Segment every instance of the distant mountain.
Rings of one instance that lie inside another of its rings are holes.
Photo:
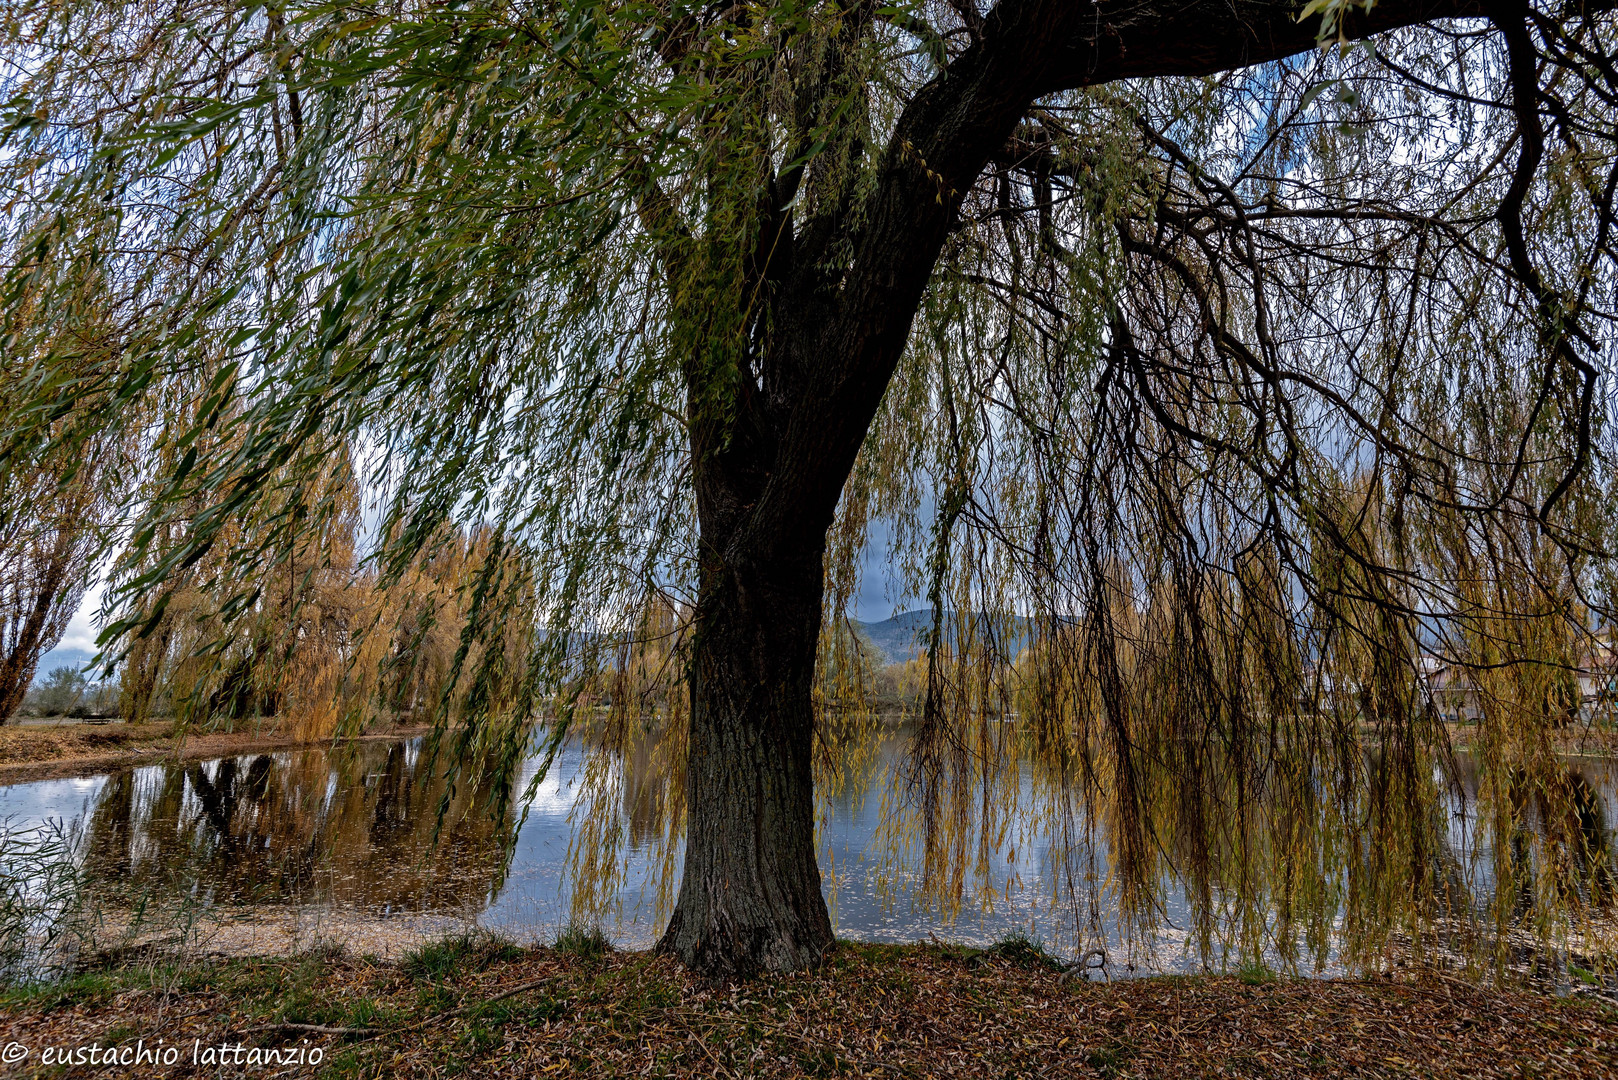
[[[884,654],[887,663],[898,663],[913,659],[920,653],[919,636],[930,627],[932,615],[931,610],[915,610],[904,612],[885,621],[873,623],[859,622],[855,623]]]
[[[901,663],[917,658],[922,652],[921,638],[931,627],[932,613],[928,608],[903,612],[883,622],[869,623],[855,621],[857,625],[884,654],[887,663]],[[1009,656],[1014,658],[1024,646],[1027,635],[1026,630],[1011,641],[1003,643]],[[944,619],[947,634],[957,616],[956,612],[945,612]],[[1018,626],[1027,625],[1020,620]]]

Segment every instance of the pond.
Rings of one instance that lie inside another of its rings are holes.
[[[185,897],[191,912],[226,926],[238,941],[274,949],[301,928],[319,927],[359,951],[384,952],[445,927],[473,922],[521,941],[547,941],[574,918],[571,868],[589,853],[576,848],[588,757],[579,744],[564,746],[523,811],[498,820],[483,807],[488,792],[471,784],[449,789],[417,739],[146,766],[89,778],[26,783],[0,788],[0,818],[13,833],[55,821],[73,838],[84,873],[98,895],[131,909],[157,897]],[[907,736],[896,728],[881,735],[866,767],[823,802],[819,842],[824,885],[838,936],[876,942],[954,941],[982,945],[1019,932],[1066,955],[1103,944],[1113,973],[1202,970],[1205,958],[1190,945],[1191,909],[1181,888],[1168,888],[1145,937],[1126,933],[1117,913],[1090,900],[1106,890],[1070,889],[1076,865],[1096,884],[1108,871],[1105,835],[1090,829],[1085,861],[1053,857],[1051,828],[1010,828],[997,844],[983,844],[955,911],[919,899],[917,870],[883,831],[884,793],[894,791]],[[681,850],[667,843],[661,813],[666,785],[645,762],[621,761],[613,776],[607,835],[617,841],[616,877],[595,876],[598,901],[591,916],[620,948],[646,948],[655,941],[678,879]],[[1618,767],[1608,760],[1569,761],[1566,774],[1582,788],[1591,850],[1608,862],[1618,810]],[[1447,857],[1487,880],[1487,830],[1469,814],[1476,784],[1463,757],[1463,789],[1451,797]],[[529,759],[521,776],[522,791],[539,766]]]

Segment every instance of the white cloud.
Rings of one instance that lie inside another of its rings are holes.
[[[77,611],[70,621],[62,639],[56,648],[60,649],[93,653],[96,649],[96,639],[99,629],[97,622],[103,594],[103,584],[97,580],[86,592]]]

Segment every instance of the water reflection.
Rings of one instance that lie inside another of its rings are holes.
[[[605,764],[577,745],[565,747],[521,815],[495,819],[486,809],[497,793],[473,783],[450,789],[415,741],[245,756],[203,763],[155,765],[86,780],[44,782],[0,788],[0,816],[15,828],[52,818],[78,822],[90,888],[106,903],[169,891],[216,909],[311,905],[374,917],[461,914],[520,938],[545,937],[570,919],[577,874],[594,875],[592,901],[620,945],[643,948],[655,940],[680,864],[680,846],[669,830],[670,782],[652,745]],[[982,845],[956,918],[915,902],[916,865],[884,835],[882,793],[893,790],[906,735],[891,730],[826,799],[821,826],[822,867],[839,935],[875,941],[917,941],[930,936],[983,943],[1019,929],[1066,951],[1103,942],[1119,965],[1132,961],[1147,969],[1193,969],[1201,966],[1185,887],[1167,888],[1145,943],[1123,931],[1100,886],[1110,867],[1103,828],[1025,813]],[[1618,764],[1571,759],[1560,767],[1559,791],[1519,782],[1512,790],[1514,813],[1500,821],[1478,814],[1481,793],[1496,780],[1462,756],[1433,870],[1480,915],[1498,909],[1502,924],[1534,911],[1534,888],[1569,889],[1584,909],[1610,909],[1615,897],[1614,824],[1618,819]],[[1512,889],[1498,895],[1493,885],[1500,865],[1514,866]],[[1079,858],[1064,858],[1065,837],[1081,839]],[[578,843],[585,817],[594,831],[590,845]],[[518,782],[527,785],[537,766],[529,761]],[[1032,769],[1018,783],[1034,784]]]
[[[1518,768],[1495,780],[1488,776],[1476,757],[1460,754],[1457,763],[1458,791],[1452,791],[1448,800],[1450,818],[1442,861],[1462,891],[1493,907],[1500,921],[1521,920],[1543,905],[1538,890],[1555,890],[1563,907],[1590,912],[1610,912],[1618,901],[1618,761],[1579,756],[1563,759],[1548,777],[1531,778]],[[1492,782],[1505,789],[1493,816],[1484,811],[1480,796]],[[1503,867],[1514,886],[1502,894],[1494,888]]]
[[[467,786],[451,794],[440,830],[437,809],[446,792],[444,781],[424,769],[418,743],[364,744],[338,751],[314,749],[183,764],[170,763],[112,773],[89,786],[82,781],[52,781],[0,789],[0,817],[11,817],[14,829],[49,818],[78,822],[89,887],[100,897],[147,895],[162,887],[181,887],[207,906],[321,903],[370,913],[454,911],[479,906],[501,889],[513,826],[484,812],[490,791]]]

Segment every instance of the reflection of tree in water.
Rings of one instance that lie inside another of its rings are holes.
[[[190,765],[167,764],[110,776],[86,824],[87,864],[98,892],[124,898],[178,891],[209,903],[233,904],[323,901],[358,910],[439,911],[482,902],[502,884],[510,856],[511,821],[497,822],[485,809],[493,793],[484,784],[451,791],[440,830],[438,812],[446,784],[410,746],[397,744],[364,744],[339,751],[316,750]]]
[[[1599,789],[1583,768],[1569,767],[1552,776],[1536,779],[1520,769],[1513,774],[1511,792],[1516,827],[1512,830],[1510,846],[1513,893],[1512,916],[1518,919],[1533,917],[1541,908],[1561,906],[1577,914],[1611,908],[1615,899],[1612,837]],[[1548,893],[1554,893],[1559,905],[1547,905]]]
[[[1292,798],[1312,781],[1304,775],[1294,787],[1251,785],[1251,766],[1210,747],[1197,754],[1202,783],[1184,785],[1185,764],[1166,755],[1135,777],[1157,848],[1156,867],[1178,890],[1198,888],[1201,914],[1184,928],[1207,953],[1260,948],[1307,963],[1334,950],[1343,957],[1381,942],[1383,929],[1403,926],[1402,906],[1414,897],[1461,935],[1447,943],[1487,951],[1503,930],[1570,915],[1572,930],[1610,924],[1618,892],[1611,800],[1618,789],[1614,766],[1547,757],[1534,772],[1496,773],[1467,753],[1445,766],[1374,750],[1361,756],[1363,773],[1389,772],[1422,789],[1408,798],[1400,783],[1360,784],[1354,801]],[[481,787],[454,791],[436,845],[437,809],[446,786],[411,745],[393,743],[143,769],[110,776],[86,825],[90,869],[102,891],[127,898],[166,888],[220,904],[323,901],[354,910],[443,911],[481,903],[503,884],[513,837],[509,820],[497,826],[485,809],[493,792]],[[988,875],[1008,868],[981,853],[1019,852],[1054,902],[1064,899],[1067,882],[1098,882],[1100,910],[1117,912],[1106,881],[1114,866],[1117,828],[1104,801],[1088,808],[1072,794],[1086,748],[1042,744],[1036,731],[1009,725],[990,734],[1017,745],[1007,765],[941,797],[973,800],[972,832],[962,835],[958,903],[971,908],[989,897]],[[645,865],[653,903],[665,914],[678,876],[677,851],[683,828],[681,741],[634,729],[616,745],[587,743],[568,865],[580,916],[610,915],[632,859]],[[898,790],[909,728],[873,728],[871,753],[851,756],[837,783],[821,784],[822,822]],[[913,869],[925,854],[900,812],[875,837],[880,874],[899,903],[926,902]],[[1448,808],[1412,817],[1409,806]],[[980,823],[993,818],[1001,827],[985,836]],[[1448,804],[1426,789],[1450,789]]]
[[[1307,969],[1317,963],[1374,964],[1392,937],[1425,950],[1438,945],[1485,962],[1509,944],[1509,932],[1543,923],[1555,930],[1547,939],[1579,934],[1586,949],[1611,950],[1616,860],[1609,801],[1618,790],[1613,768],[1547,755],[1512,788],[1522,794],[1513,805],[1479,755],[1459,751],[1442,760],[1409,744],[1342,749],[1356,761],[1358,782],[1335,792],[1310,770],[1277,776],[1273,762],[1256,761],[1213,743],[1142,752],[1133,780],[1163,895],[1186,900],[1174,919],[1195,953],[1211,959],[1259,954]],[[1044,898],[1080,920],[1076,933],[1098,937],[1138,922],[1161,927],[1162,906],[1134,914],[1119,905],[1117,788],[1105,783],[1093,803],[1080,798],[1078,777],[1106,758],[1094,747],[1042,740],[1037,728],[1010,723],[989,728],[985,737],[1005,741],[1011,752],[986,754],[968,747],[967,783],[939,785],[944,819],[967,822],[957,835],[948,894],[924,881],[926,850],[903,796],[905,752],[914,728],[888,725],[870,730],[871,754],[852,754],[839,782],[818,785],[822,822],[854,814],[869,797],[883,800],[874,845],[878,890],[897,905],[928,907],[948,916],[1005,905],[1009,875],[1020,875],[1023,903]],[[648,865],[662,915],[677,866],[666,858],[680,838],[677,760],[654,734],[632,728],[614,745],[585,741],[590,751],[570,855],[577,918],[610,917],[634,865]]]
[[[628,826],[629,842],[632,848],[641,849],[654,845],[667,831],[667,817],[669,806],[669,777],[667,771],[660,768],[655,739],[644,734],[631,742],[625,758],[621,778],[623,813]]]

